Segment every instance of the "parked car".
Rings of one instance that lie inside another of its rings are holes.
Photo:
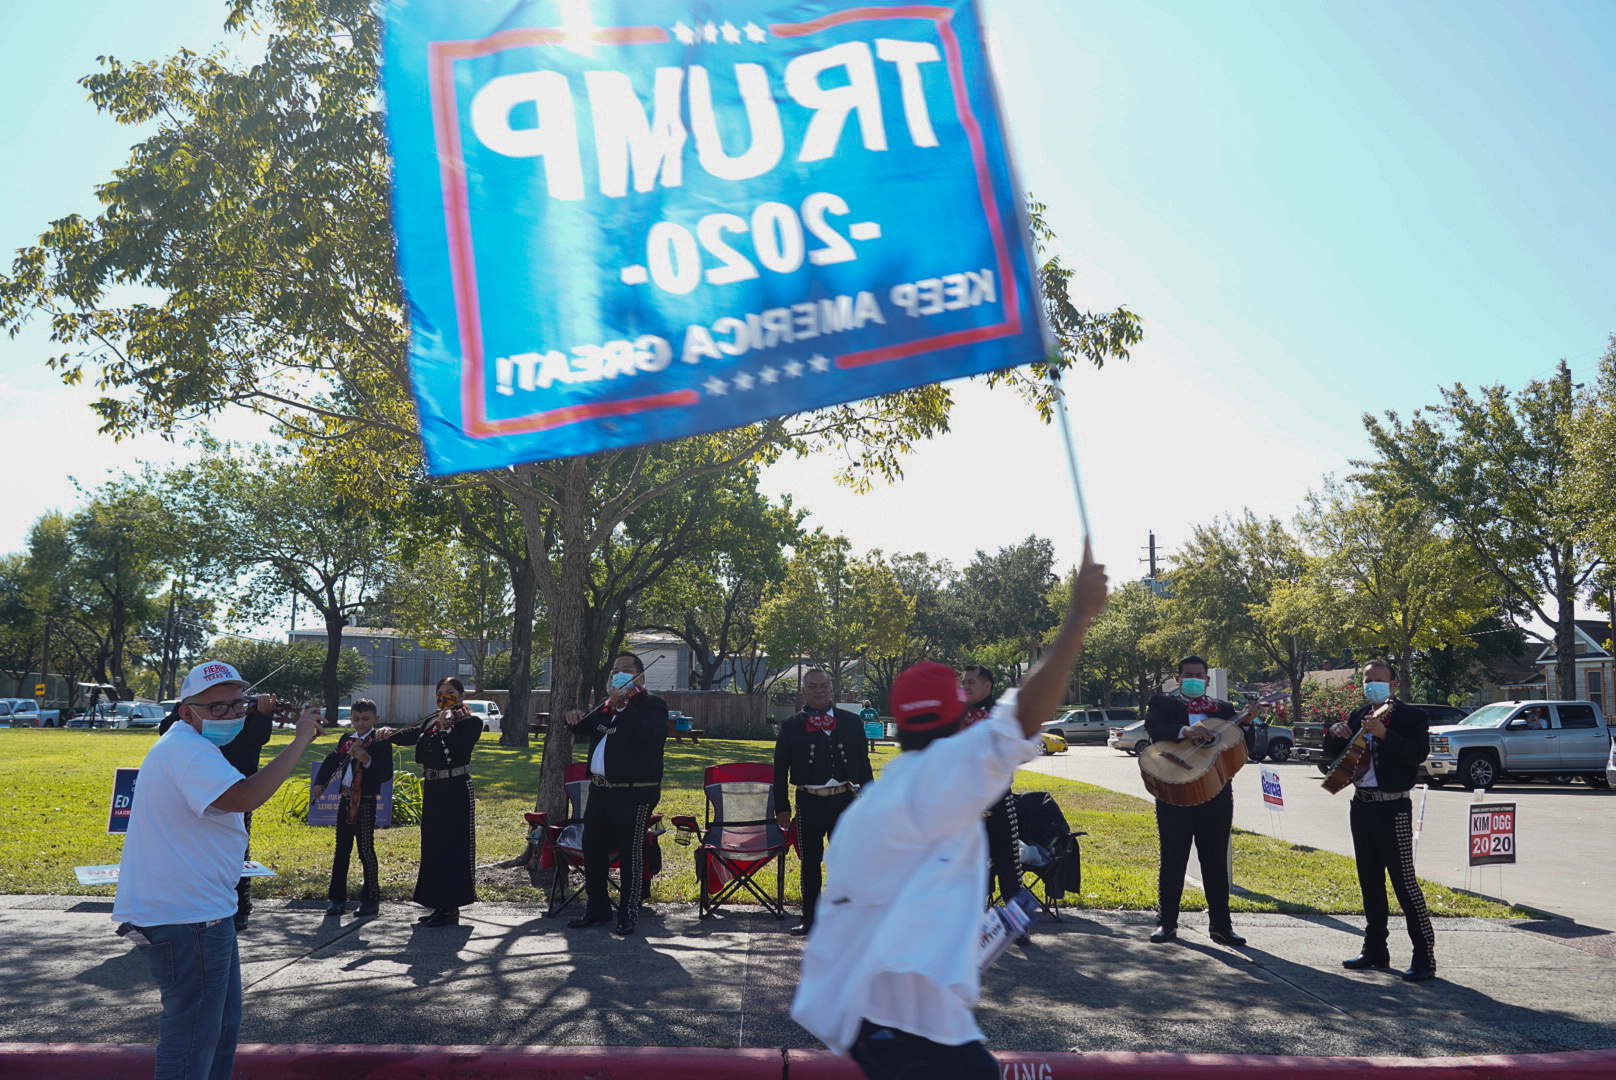
[[[1324,725],[1314,722],[1302,721],[1292,725],[1294,755],[1300,760],[1316,762],[1320,773],[1328,773],[1331,762],[1325,758],[1322,748]],[[1465,708],[1443,704],[1412,703],[1426,713],[1428,725],[1433,730],[1439,726],[1461,723],[1469,712]]]
[[[59,711],[54,709],[41,709],[35,699],[27,698],[0,698],[0,722],[11,727],[26,727],[57,726],[59,719]]]
[[[1611,734],[1599,706],[1589,701],[1526,700],[1496,703],[1481,707],[1454,724],[1431,727],[1431,754],[1420,770],[1434,787],[1456,780],[1468,790],[1487,789],[1506,779],[1544,778],[1557,783],[1569,783],[1580,777],[1593,786],[1608,787]]]
[[[1100,708],[1078,706],[1064,708],[1051,720],[1042,725],[1042,730],[1062,737],[1068,744],[1087,743],[1105,743],[1110,729],[1130,723],[1138,719],[1137,711],[1130,708]]]
[[[139,728],[154,728],[159,726],[166,713],[158,704],[147,702],[117,702],[107,704],[99,716],[105,722],[102,726],[118,729]]]
[[[1254,761],[1267,760],[1276,763],[1284,762],[1290,759],[1294,745],[1294,736],[1292,727],[1270,723],[1266,718],[1258,717],[1253,723],[1253,730],[1255,734],[1255,746],[1249,757]]]
[[[1145,730],[1144,722],[1140,720],[1131,724],[1110,729],[1107,745],[1136,756],[1152,742]]]
[[[1063,753],[1069,748],[1065,739],[1051,731],[1041,731],[1040,736],[1042,744],[1040,752],[1044,756],[1051,756],[1058,753]]]
[[[502,729],[502,714],[497,702],[482,700],[466,700],[465,704],[472,714],[482,719],[484,732],[500,733]]]

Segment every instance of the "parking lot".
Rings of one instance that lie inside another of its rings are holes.
[[[1583,785],[1555,786],[1538,783],[1501,785],[1483,794],[1486,800],[1517,803],[1517,865],[1467,870],[1467,807],[1474,795],[1456,787],[1430,790],[1417,855],[1418,873],[1428,879],[1570,918],[1581,924],[1616,932],[1616,861],[1610,850],[1616,824],[1616,793]],[[1248,764],[1235,779],[1236,827],[1285,839],[1290,842],[1351,855],[1347,792],[1332,796],[1322,790],[1316,765],[1293,761],[1277,766],[1287,810],[1273,814],[1262,802],[1257,766]],[[1146,799],[1135,758],[1104,746],[1073,746],[1066,754],[1038,759],[1024,768],[1086,782]],[[1235,884],[1239,885],[1239,864],[1235,862]]]

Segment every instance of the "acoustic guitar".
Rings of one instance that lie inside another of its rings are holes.
[[[1215,797],[1247,761],[1246,744],[1241,724],[1268,706],[1288,698],[1288,691],[1276,691],[1265,695],[1231,718],[1206,717],[1200,722],[1216,736],[1206,744],[1198,744],[1191,738],[1153,743],[1140,753],[1139,762],[1145,788],[1161,801],[1178,806],[1198,805]]]
[[[1344,790],[1351,782],[1365,755],[1369,752],[1368,733],[1361,727],[1340,755],[1331,764],[1321,783],[1327,793],[1334,794]],[[1366,719],[1379,719],[1388,714],[1395,704],[1394,700],[1382,704],[1370,713]]]

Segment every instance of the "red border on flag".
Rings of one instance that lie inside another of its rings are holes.
[[[448,240],[450,268],[462,348],[461,407],[466,434],[474,438],[537,432],[592,419],[695,404],[701,396],[691,388],[634,398],[567,406],[501,421],[486,418],[483,389],[485,361],[468,196],[453,71],[455,61],[486,56],[509,48],[565,45],[582,39],[591,44],[619,45],[668,43],[669,33],[660,26],[627,26],[578,32],[562,28],[519,28],[471,41],[437,41],[428,43],[429,82]],[[931,19],[942,43],[957,110],[968,141],[997,263],[999,286],[1008,317],[1005,322],[836,357],[836,366],[845,369],[899,359],[928,351],[977,343],[1020,333],[1021,323],[1003,221],[994,206],[991,175],[980,125],[971,110],[963,76],[963,59],[951,25],[952,9],[931,5],[852,8],[803,23],[770,25],[769,32],[780,37],[803,36],[851,22],[903,18]]]

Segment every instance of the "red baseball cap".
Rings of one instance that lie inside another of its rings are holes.
[[[892,713],[899,728],[911,731],[932,730],[955,722],[964,714],[968,703],[956,672],[950,666],[930,661],[923,661],[901,672],[894,681],[889,697]]]

